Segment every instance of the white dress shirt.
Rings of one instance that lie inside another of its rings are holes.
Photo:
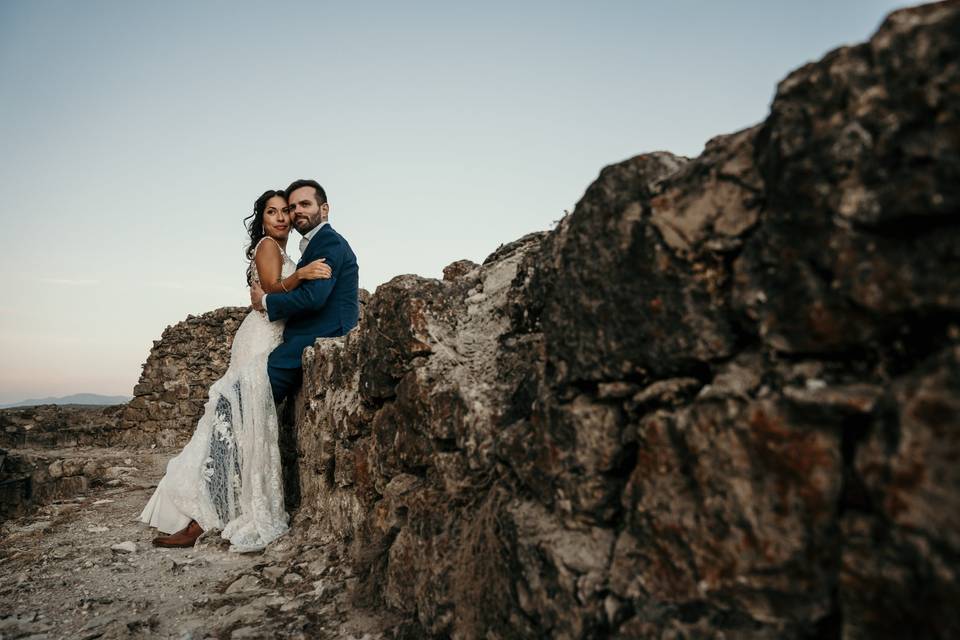
[[[301,239],[299,245],[299,249],[301,253],[301,257],[312,239],[322,227],[328,224],[328,221],[322,221],[321,223],[306,233]],[[267,294],[264,294],[261,301],[265,314],[267,311]]]

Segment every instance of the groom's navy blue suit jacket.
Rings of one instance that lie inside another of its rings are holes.
[[[268,357],[269,368],[296,369],[301,368],[301,359],[304,348],[313,344],[316,338],[341,336],[357,325],[359,313],[358,288],[358,266],[355,254],[345,239],[328,224],[322,227],[310,241],[298,263],[300,267],[320,258],[325,258],[332,271],[331,278],[305,281],[291,292],[269,294],[266,305],[268,316],[271,321],[282,319],[287,319],[283,335],[284,341]]]

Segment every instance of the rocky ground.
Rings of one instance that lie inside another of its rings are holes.
[[[309,538],[295,528],[260,554],[231,554],[215,536],[204,536],[193,549],[162,549],[151,546],[155,530],[135,520],[164,472],[166,462],[176,450],[116,450],[130,469],[124,476],[90,486],[85,493],[63,498],[3,524],[0,533],[0,634],[0,638],[252,638],[395,638],[403,635],[404,627],[394,617],[353,607],[349,593],[353,578],[339,560],[340,551],[331,539]],[[78,457],[91,453],[77,450]]]

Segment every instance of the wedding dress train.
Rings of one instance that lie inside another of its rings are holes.
[[[226,373],[211,386],[207,403],[193,435],[182,451],[168,462],[166,472],[138,519],[164,533],[173,533],[183,528],[193,519],[206,531],[221,529],[221,536],[231,542],[230,551],[242,552],[259,550],[288,531],[288,516],[284,508],[281,465],[278,443],[278,421],[267,371],[267,356],[282,341],[283,321],[270,322],[264,313],[252,309],[238,328],[231,349],[230,362]],[[288,277],[297,267],[283,251],[282,277]],[[260,282],[252,264],[253,280]]]

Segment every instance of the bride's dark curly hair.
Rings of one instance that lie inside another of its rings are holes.
[[[266,235],[263,226],[263,217],[267,202],[273,197],[278,196],[286,199],[286,192],[283,190],[268,190],[255,200],[253,214],[244,219],[245,226],[248,232],[250,239],[250,243],[246,250],[246,256],[248,260],[252,260],[258,243]],[[247,271],[247,281],[248,287],[252,282],[252,264]]]

